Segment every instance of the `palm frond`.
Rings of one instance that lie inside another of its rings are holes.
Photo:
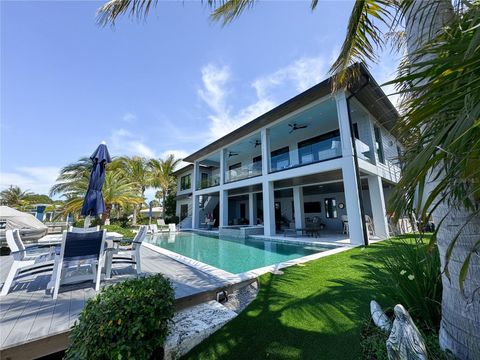
[[[152,7],[154,7],[158,4],[158,0],[110,0],[100,7],[97,11],[97,23],[101,26],[105,26],[109,24],[113,25],[119,16],[123,15],[128,13],[130,17],[135,17],[139,19],[145,18],[148,14]]]
[[[395,11],[391,1],[385,0],[356,0],[349,20],[347,32],[345,39],[338,57],[331,67],[330,72],[334,77],[334,88],[338,89],[345,86],[352,77],[358,77],[358,71],[349,71],[350,66],[358,62],[364,63],[377,61],[377,50],[382,48],[385,43],[383,33],[379,26],[381,24],[388,27],[394,16],[392,15]]]

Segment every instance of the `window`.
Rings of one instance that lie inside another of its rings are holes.
[[[180,207],[180,221],[184,219],[188,216],[188,204],[181,204]]]
[[[334,198],[326,198],[325,201],[325,206],[326,218],[337,218],[337,212],[336,199]]]
[[[376,126],[374,126],[375,144],[376,149],[378,158],[380,163],[384,164],[385,162],[383,145],[381,133],[380,128]]]
[[[300,162],[300,164],[306,164],[310,163],[329,159],[340,155],[340,135],[339,130],[336,130],[298,143],[298,147]]]
[[[253,170],[256,171],[261,171],[262,167],[262,156],[260,155],[253,158]]]
[[[272,171],[276,171],[287,168],[290,166],[289,152],[289,146],[282,148],[271,152],[271,167]]]
[[[321,211],[321,202],[305,202],[304,205],[304,212],[307,213],[320,213]]]
[[[188,175],[182,176],[180,182],[180,190],[187,190],[191,188],[191,177],[189,173]]]

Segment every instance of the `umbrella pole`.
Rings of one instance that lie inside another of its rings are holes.
[[[86,229],[90,227],[91,221],[91,216],[89,215],[88,214],[85,218],[84,225],[84,229]]]

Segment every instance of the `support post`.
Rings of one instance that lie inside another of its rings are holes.
[[[269,173],[270,169],[270,148],[269,133],[269,129],[262,129],[261,132],[261,140],[262,162],[262,174],[265,175]]]
[[[192,228],[194,229],[198,229],[199,227],[200,222],[199,219],[199,196],[194,194],[192,197],[193,198],[192,209]]]
[[[225,190],[221,189],[219,195],[219,226],[222,227],[228,226],[228,190]]]
[[[302,229],[305,227],[304,224],[304,215],[303,202],[304,204],[303,195],[303,191],[302,187],[298,186],[294,186],[293,189],[293,200],[294,204],[295,222],[295,228],[298,229]]]
[[[368,183],[371,206],[372,210],[373,222],[375,233],[375,235],[382,239],[385,239],[389,237],[388,224],[386,213],[386,209],[383,189],[381,177],[374,175],[368,175]]]
[[[348,220],[350,243],[357,245],[364,245],[363,226],[364,226],[361,212],[358,188],[354,165],[352,156],[348,158],[344,158],[344,164],[342,167],[342,173],[343,177],[345,198]]]
[[[255,193],[249,193],[249,225],[251,226],[256,225],[255,208],[256,208],[255,199]]]
[[[264,229],[264,236],[270,236],[275,235],[275,219],[274,196],[274,189],[273,182],[269,181],[263,181],[262,185],[263,191],[263,207]]]

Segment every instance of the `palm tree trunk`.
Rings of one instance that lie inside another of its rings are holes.
[[[137,203],[136,205],[135,203],[133,210],[132,225],[135,226],[137,225],[138,207]]]
[[[162,217],[165,221],[165,206],[166,198],[167,194],[166,191],[162,191]]]
[[[451,351],[455,357],[462,359],[480,359],[480,301],[475,299],[475,290],[480,289],[480,263],[479,256],[474,255],[471,259],[469,270],[464,282],[465,296],[461,293],[459,280],[460,272],[463,263],[479,238],[480,232],[480,219],[477,217],[461,230],[461,226],[467,221],[469,214],[465,209],[451,210],[447,203],[443,203],[433,212],[432,217],[435,224],[440,224],[441,220],[445,217],[438,231],[437,241],[443,270],[446,264],[446,251],[460,229],[460,234],[448,265],[450,279],[442,272],[443,291],[442,296],[442,315],[439,338],[440,345],[443,349]],[[424,60],[426,59],[413,59],[412,54],[427,41],[441,32],[444,25],[448,23],[455,15],[452,5],[451,0],[434,0],[430,1],[414,0],[412,5],[406,16],[407,49],[412,61]],[[427,184],[426,192],[434,187],[434,183]],[[433,169],[432,174],[438,173]],[[436,5],[435,11],[431,9]]]
[[[460,289],[459,277],[462,265],[475,244],[480,238],[480,217],[475,217],[462,230],[461,227],[471,215],[462,209],[447,214],[450,209],[447,204],[443,204],[433,212],[433,220],[438,224],[443,217],[447,215],[438,232],[437,241],[442,265],[444,269],[446,251],[452,240],[461,229],[460,235],[456,243],[448,265],[450,280],[442,273],[443,292],[442,297],[442,317],[439,337],[441,348],[450,350],[458,359],[480,359],[480,256],[474,254],[471,259],[467,276],[464,282],[464,295]]]

